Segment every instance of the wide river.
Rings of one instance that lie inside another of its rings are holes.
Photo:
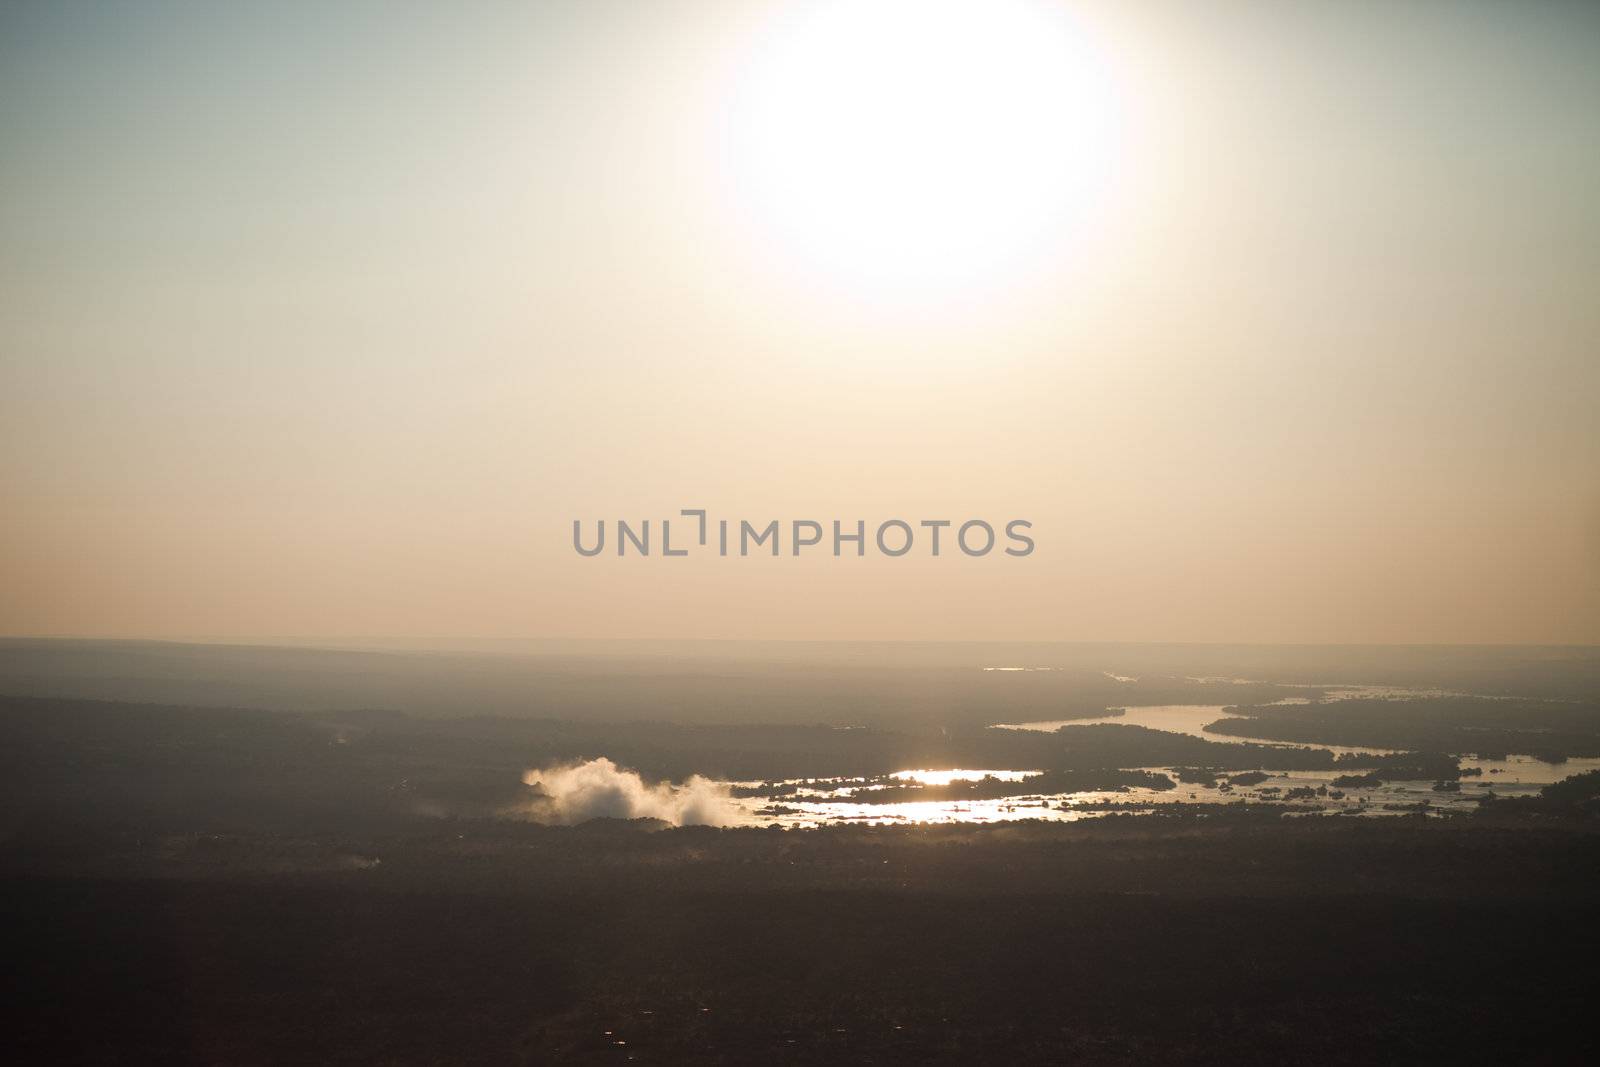
[[[830,824],[986,823],[1033,819],[1072,821],[1163,804],[1241,804],[1286,801],[1315,808],[1314,814],[1366,816],[1405,814],[1422,810],[1435,815],[1464,814],[1477,808],[1477,798],[1490,789],[1497,796],[1532,795],[1545,785],[1600,767],[1600,759],[1573,759],[1557,764],[1513,754],[1504,760],[1460,759],[1463,771],[1459,791],[1436,791],[1433,780],[1388,782],[1378,787],[1335,789],[1332,779],[1351,770],[1269,772],[1267,780],[1248,786],[1180,784],[1173,790],[1132,789],[1007,797],[1003,799],[866,804],[838,799],[855,792],[910,781],[931,785],[993,777],[1016,782],[1037,771],[1023,768],[949,769],[907,769],[879,779],[841,778],[795,780],[779,783],[786,795],[735,799],[748,821],[800,827]],[[1226,743],[1251,743],[1284,746],[1284,742],[1204,732],[1204,726],[1228,716],[1220,705],[1128,706],[1124,714],[1082,719],[996,724],[996,728],[1053,732],[1061,727],[1106,723],[1138,726]],[[1384,687],[1342,686],[1338,696],[1387,698],[1437,694]],[[1300,745],[1340,753],[1391,753],[1390,748]],[[1143,768],[1172,775],[1170,767]],[[1300,796],[1288,798],[1289,790],[1301,790]],[[748,787],[758,783],[726,783]]]

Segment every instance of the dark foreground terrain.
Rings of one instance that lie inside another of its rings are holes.
[[[610,820],[551,827],[530,821],[524,769],[601,755],[667,781],[700,772],[738,778],[887,773],[903,767],[1030,767],[1059,776],[1122,775],[1178,763],[1214,774],[1336,764],[1328,751],[1229,744],[1126,726],[1068,726],[1052,734],[987,729],[982,705],[845,730],[849,722],[703,724],[658,717],[624,701],[587,717],[424,716],[331,699],[297,711],[104,702],[71,696],[0,696],[0,913],[5,917],[2,1060],[24,1064],[1008,1063],[1600,1063],[1600,1026],[1591,1009],[1600,944],[1600,774],[1577,774],[1535,796],[1497,798],[1452,817],[1298,816],[1289,803],[1175,804],[1068,824],[720,829]],[[1509,746],[1534,733],[1556,761],[1591,751],[1600,732],[1595,703],[1437,698],[1404,704],[1248,705],[1261,728],[1322,740],[1402,736],[1410,752],[1351,764],[1380,778],[1390,761],[1426,762],[1442,788],[1459,783],[1457,734],[1468,728]],[[1243,699],[1258,683],[1141,681],[1149,697]],[[1058,716],[1074,714],[1067,684],[1050,679],[1023,696]],[[190,687],[203,670],[174,662],[156,682]],[[155,669],[119,661],[104,667],[108,691],[121,673]],[[753,695],[789,684],[777,671]],[[58,687],[49,671],[29,691]]]
[[[5,852],[7,1042],[23,1062],[171,1063],[860,1062],[1591,1062],[1600,1045],[1589,1008],[1600,947],[1600,836],[1587,820],[1295,819],[1119,817],[1071,826],[721,830],[602,822],[567,828],[452,819],[369,840],[139,833],[57,826],[53,845],[14,839]]]

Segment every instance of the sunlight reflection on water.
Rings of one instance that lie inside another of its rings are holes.
[[[908,769],[881,776],[800,779],[768,783],[724,783],[745,791],[737,802],[751,821],[798,827],[835,824],[988,823],[1028,820],[1067,822],[1122,812],[1139,814],[1176,804],[1211,805],[1290,804],[1306,815],[1394,815],[1422,811],[1436,816],[1474,811],[1482,795],[1526,796],[1569,776],[1600,769],[1600,759],[1574,759],[1551,764],[1520,754],[1503,760],[1459,759],[1464,776],[1455,785],[1425,781],[1387,781],[1376,787],[1335,787],[1334,779],[1366,769],[1345,767],[1312,771],[1267,772],[1267,779],[1250,786],[1230,784],[1224,774],[1209,784],[1180,782],[1171,790],[1132,787],[1111,791],[1021,795],[994,799],[902,800],[890,803],[863,803],[862,794],[893,788],[899,795],[909,786],[939,787],[991,778],[1018,784],[1040,771],[1009,769]],[[1065,726],[1126,725],[1180,734],[1222,744],[1246,744],[1326,750],[1335,754],[1391,755],[1401,751],[1382,747],[1297,743],[1205,732],[1204,726],[1232,716],[1220,705],[1174,705],[1126,706],[1120,714],[993,725],[995,729],[1053,732]],[[1457,696],[1453,691],[1389,686],[1293,684],[1290,688],[1320,690],[1325,700]],[[1054,671],[1051,666],[988,666],[982,670],[994,672]],[[1172,767],[1133,768],[1178,778]],[[1274,703],[1308,703],[1310,697],[1287,697]],[[1138,679],[1103,672],[1120,683]],[[1190,679],[1242,683],[1246,679]]]
[[[979,781],[986,777],[991,777],[1002,781],[1015,782],[1042,772],[1035,770],[955,769],[943,770],[917,769],[896,772],[889,776],[894,779],[926,785],[947,785],[955,781]]]
[[[935,785],[980,779],[986,775],[1017,783],[1037,771],[908,770],[877,778],[802,779],[768,783],[725,783],[771,790],[771,795],[745,797],[735,801],[750,821],[798,828],[850,824],[981,824],[1028,820],[1070,822],[1117,813],[1149,814],[1151,810],[1179,804],[1243,806],[1286,802],[1307,815],[1390,816],[1422,811],[1439,816],[1472,812],[1485,792],[1505,797],[1534,795],[1543,785],[1600,768],[1600,758],[1571,759],[1554,765],[1525,756],[1512,756],[1505,760],[1460,759],[1462,770],[1481,770],[1482,776],[1462,777],[1457,791],[1436,791],[1434,779],[1390,781],[1375,787],[1334,787],[1334,778],[1359,771],[1348,768],[1269,772],[1266,780],[1251,786],[1230,785],[1223,774],[1212,784],[1179,783],[1174,790],[1156,790],[1142,787],[982,799],[911,801],[877,804],[843,799],[859,792],[888,788],[891,781]],[[1141,769],[1177,778],[1171,767],[1149,767]]]
[[[1203,727],[1218,720],[1242,717],[1227,713],[1223,705],[1156,705],[1126,707],[1122,715],[1111,715],[1089,718],[1037,721],[1009,724],[995,724],[993,728],[1047,732],[1054,732],[1061,727],[1112,724],[1135,726],[1182,734],[1220,743],[1243,744],[1247,743],[1281,747],[1316,748],[1340,754],[1392,754],[1399,751],[1375,746],[1346,746],[1306,743],[1302,744],[1249,737],[1206,732]]]

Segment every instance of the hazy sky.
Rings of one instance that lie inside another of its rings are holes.
[[[212,638],[497,636],[1600,642],[1600,4],[1460,3],[769,4],[585,3],[5,3],[0,27],[0,633]],[[1031,519],[1038,548],[1031,557],[580,558],[571,548],[571,520],[660,519],[693,506],[730,519]]]

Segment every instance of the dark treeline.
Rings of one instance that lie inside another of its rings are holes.
[[[174,705],[256,707],[301,711],[390,708],[423,718],[450,719],[484,716],[594,724],[657,722],[740,725],[806,723],[916,730],[981,728],[996,723],[1091,717],[1125,704],[1259,704],[1303,691],[1279,684],[1193,679],[1165,671],[1140,672],[1136,680],[1119,681],[1100,667],[1084,665],[1084,650],[1067,646],[744,644],[694,643],[664,646],[607,643],[518,654],[432,653],[144,642],[0,640],[0,692],[22,695],[138,701]],[[1048,670],[988,671],[985,666],[1048,665]]]
[[[1582,648],[1504,648],[1058,644],[1024,643],[624,642],[495,643],[475,650],[425,652],[115,641],[0,639],[0,693],[136,701],[176,705],[254,707],[304,711],[384,707],[427,718],[488,716],[596,723],[647,719],[685,723],[868,725],[888,729],[964,728],[1099,714],[1106,707],[1181,703],[1255,706],[1286,697],[1319,695],[1324,689],[1296,687],[1298,683],[1362,682],[1521,697],[1591,699],[1600,689],[1600,651]],[[984,671],[989,666],[1050,667],[1042,671]]]
[[[1555,817],[1592,817],[1600,815],[1600,771],[1592,771],[1572,776],[1542,788],[1538,796],[1509,798],[1489,796],[1484,798],[1480,808],[1480,814],[1490,816]]]

